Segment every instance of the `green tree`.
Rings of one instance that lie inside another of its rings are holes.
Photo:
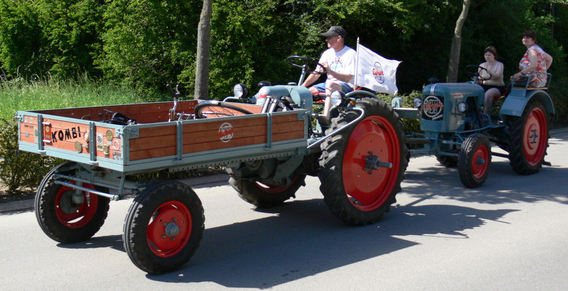
[[[19,76],[26,77],[32,74],[46,71],[49,67],[51,63],[43,47],[44,40],[40,23],[39,16],[40,12],[37,4],[32,1],[6,0],[0,0],[0,63],[4,72],[9,77]]]
[[[50,72],[56,76],[66,78],[73,78],[85,73],[95,75],[99,74],[93,63],[95,57],[101,53],[102,45],[100,34],[102,27],[102,13],[104,10],[104,0],[43,0],[38,1],[41,13],[40,20],[43,35],[47,42],[43,47],[51,58],[53,64],[50,68]]]
[[[104,13],[105,25],[102,35],[103,45],[103,52],[96,62],[99,67],[104,73],[106,79],[133,87],[139,92],[149,96],[155,96],[165,89],[166,83],[174,83],[183,70],[194,66],[195,56],[196,30],[199,19],[200,0],[182,1],[134,0],[114,0],[108,4]]]

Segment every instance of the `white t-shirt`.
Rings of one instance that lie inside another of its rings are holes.
[[[332,48],[330,48],[323,52],[319,60],[319,63],[327,62],[332,70],[340,73],[352,75],[353,76],[349,82],[352,87],[354,83],[355,68],[356,60],[356,51],[346,45],[343,49],[337,52]],[[327,81],[337,81],[337,79],[330,74],[327,74]]]

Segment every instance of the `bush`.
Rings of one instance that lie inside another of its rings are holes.
[[[10,122],[4,119],[0,119],[0,181],[6,185],[8,194],[17,194],[25,188],[33,188],[37,187],[44,175],[53,167],[61,161],[50,157],[46,157],[18,150],[18,130],[16,122]]]
[[[402,98],[401,107],[410,108],[414,108],[414,99],[421,96],[421,91],[414,91],[407,95],[398,95],[396,96],[383,94],[379,94],[378,97],[380,98],[388,104],[391,104],[394,97],[398,97]],[[411,119],[401,118],[406,134],[409,134],[415,132],[420,132],[420,119]]]

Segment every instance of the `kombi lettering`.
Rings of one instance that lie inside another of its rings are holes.
[[[79,137],[81,137],[81,131],[79,125],[78,127],[74,128],[76,127],[60,130],[54,131],[52,137],[53,135],[53,142],[63,141],[75,139]]]

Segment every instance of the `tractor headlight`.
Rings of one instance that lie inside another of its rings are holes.
[[[422,99],[417,97],[417,98],[414,99],[414,106],[415,108],[419,108],[422,104]]]
[[[345,95],[342,91],[337,90],[337,91],[332,92],[331,96],[331,106],[335,106],[341,104],[342,100],[344,99]]]
[[[240,83],[239,83],[235,85],[233,89],[234,97],[241,98],[242,98],[246,96],[248,92],[247,88],[244,84]]]
[[[460,102],[458,105],[458,110],[461,114],[462,113],[466,112],[468,108],[467,103],[463,102]]]

